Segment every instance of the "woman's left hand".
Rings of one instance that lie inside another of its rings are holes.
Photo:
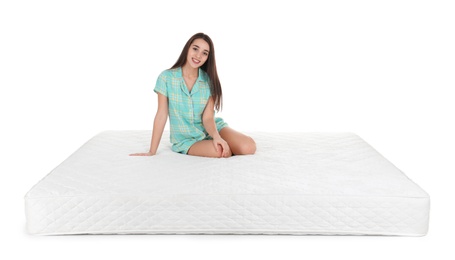
[[[220,157],[227,157],[231,155],[231,151],[229,146],[227,142],[223,139],[220,137],[215,137],[217,138],[213,138],[213,143],[215,147],[215,149],[220,155]]]

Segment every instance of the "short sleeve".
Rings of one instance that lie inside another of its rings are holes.
[[[163,71],[163,73],[160,74],[157,80],[156,85],[154,89],[154,92],[159,93],[167,97],[168,95],[166,80],[166,77]]]

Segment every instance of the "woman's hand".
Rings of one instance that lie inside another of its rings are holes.
[[[156,154],[154,153],[148,152],[146,153],[139,153],[129,154],[129,156],[153,156]]]
[[[217,138],[213,138],[213,142],[215,149],[220,155],[220,157],[227,157],[231,155],[230,147],[226,141],[220,137],[215,137]]]

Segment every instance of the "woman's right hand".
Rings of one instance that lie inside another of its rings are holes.
[[[129,156],[153,156],[156,154],[154,153],[148,152],[146,153],[139,153],[129,154]]]

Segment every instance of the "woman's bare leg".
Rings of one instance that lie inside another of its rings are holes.
[[[235,155],[243,155],[254,154],[256,151],[256,144],[254,140],[250,137],[241,133],[236,131],[233,129],[229,127],[224,127],[220,132],[221,137],[226,141],[231,149],[232,153]]]
[[[187,154],[190,155],[196,156],[211,157],[221,158],[222,156],[222,148],[219,144],[218,147],[218,152],[216,151],[212,140],[204,140],[197,142],[190,147]],[[232,156],[232,152],[231,152],[225,157],[229,157]]]

